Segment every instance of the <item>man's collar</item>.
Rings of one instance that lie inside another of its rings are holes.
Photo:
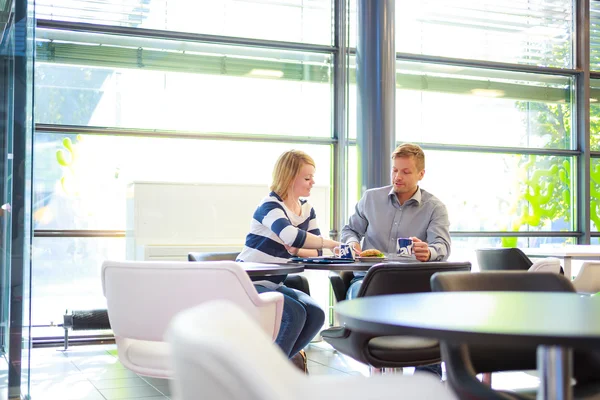
[[[418,186],[416,191],[411,198],[406,201],[405,204],[411,201],[411,200],[415,200],[418,205],[420,205],[421,204],[422,196],[421,190],[419,186]],[[399,200],[397,198],[396,194],[393,189],[393,184],[392,187],[389,193],[388,194],[389,197],[393,196],[396,197],[396,200],[399,204]]]

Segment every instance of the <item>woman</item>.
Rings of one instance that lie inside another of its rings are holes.
[[[243,250],[238,257],[238,261],[267,262],[287,262],[290,257],[297,255],[307,257],[321,255],[323,247],[332,249],[340,243],[322,237],[316,223],[316,216],[314,210],[307,201],[299,198],[309,196],[314,183],[315,164],[313,159],[302,151],[291,150],[282,154],[275,164],[270,194],[264,199],[255,211]],[[308,344],[323,326],[325,316],[323,311],[310,296],[300,291],[286,287],[283,283],[285,276],[278,276],[268,280],[254,281],[257,292],[277,291],[284,294],[284,307],[281,326],[276,342],[290,359]]]

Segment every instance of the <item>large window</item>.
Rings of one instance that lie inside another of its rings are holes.
[[[65,27],[38,28],[36,38],[36,91],[33,222],[36,234],[33,245],[33,323],[41,326],[59,322],[65,310],[103,308],[105,303],[100,284],[100,266],[105,259],[125,259],[126,201],[128,184],[135,181],[165,181],[264,185],[266,196],[276,158],[284,151],[294,148],[306,151],[317,161],[316,184],[330,190],[332,179],[333,88],[332,5],[331,0],[279,2],[249,1],[180,2],[174,1],[138,1],[115,4],[82,1],[58,2],[46,0],[38,4],[37,18],[59,22]],[[68,25],[81,22],[104,26],[107,32],[71,30]],[[317,210],[322,232],[330,230],[329,210]],[[179,32],[219,35],[204,41]],[[130,35],[115,35],[115,26],[129,29]],[[156,38],[159,31],[171,39]]]
[[[181,0],[67,1],[42,0],[36,4],[40,27],[36,33],[36,122],[34,195],[34,285],[40,295],[34,299],[35,323],[46,324],[79,299],[87,308],[103,302],[97,287],[84,303],[85,288],[68,291],[55,305],[49,302],[65,281],[91,285],[98,277],[102,257],[124,258],[125,195],[129,181],[191,181],[209,183],[264,184],[266,192],[275,158],[283,151],[293,147],[307,151],[317,161],[317,185],[345,184],[347,210],[331,209],[331,213],[352,213],[359,197],[356,137],[357,104],[355,80],[356,0],[348,0],[348,46],[334,46],[347,32],[335,32],[337,0],[223,0],[190,2]],[[421,143],[427,153],[427,172],[421,186],[443,200],[450,211],[454,259],[475,259],[469,252],[478,247],[573,244],[590,231],[580,218],[580,175],[591,168],[591,217],[594,233],[598,227],[600,178],[595,175],[600,153],[600,105],[600,71],[597,47],[599,2],[591,1],[590,39],[591,83],[590,142],[592,161],[583,158],[577,91],[586,66],[575,66],[576,2],[566,0],[396,1],[396,141]],[[333,165],[340,143],[348,143],[347,166]],[[338,61],[349,59],[346,83],[336,78]],[[348,181],[342,183],[333,171],[343,169]],[[348,98],[334,95],[345,92],[335,85],[349,85]]]
[[[418,142],[426,148],[427,164],[423,187],[441,198],[449,209],[452,231],[575,231],[573,192],[575,158],[562,155],[561,150],[573,150],[572,117],[574,79],[568,76],[561,76],[398,61],[396,81],[396,141],[401,142]],[[356,110],[350,108],[350,136],[356,137]],[[432,151],[426,147],[441,148],[445,145],[464,147],[463,151]],[[491,147],[516,149],[510,154],[502,154],[500,149],[491,151]],[[350,213],[356,200],[352,201],[356,187],[350,186]],[[356,101],[355,93],[351,90],[351,107]]]
[[[35,187],[33,216],[35,229],[39,231],[125,230],[127,185],[135,181],[169,181],[215,183],[264,184],[266,196],[273,166],[280,153],[293,147],[305,151],[314,158],[317,166],[315,179],[318,186],[330,186],[331,149],[329,145],[307,145],[283,143],[257,143],[182,139],[50,134],[39,132],[36,137]],[[121,238],[68,237],[66,233],[64,237],[38,237],[33,244],[34,279],[32,304],[34,324],[42,325],[58,319],[66,309],[91,309],[104,307],[104,298],[101,293],[100,268],[102,261],[109,259],[125,259],[125,240]],[[325,233],[329,230],[328,210],[317,210],[320,225]],[[251,216],[247,220],[238,222],[249,225]],[[238,238],[237,243],[243,243],[244,238]]]

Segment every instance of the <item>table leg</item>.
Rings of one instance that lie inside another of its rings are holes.
[[[572,349],[555,346],[547,346],[541,345],[537,347],[537,367],[540,379],[540,383],[537,395],[537,400],[573,400],[573,393],[571,385],[572,369]]]
[[[570,280],[570,281],[573,280],[571,266],[571,257],[567,257],[569,256],[565,257],[564,256],[563,263],[564,276]]]

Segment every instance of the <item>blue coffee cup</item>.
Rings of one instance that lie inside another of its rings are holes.
[[[349,244],[340,244],[340,246],[335,247],[333,250],[334,256],[343,259],[349,259],[354,260],[354,251],[353,247]]]
[[[413,240],[410,238],[398,238],[397,241],[397,254],[403,256],[409,256],[413,254]]]

